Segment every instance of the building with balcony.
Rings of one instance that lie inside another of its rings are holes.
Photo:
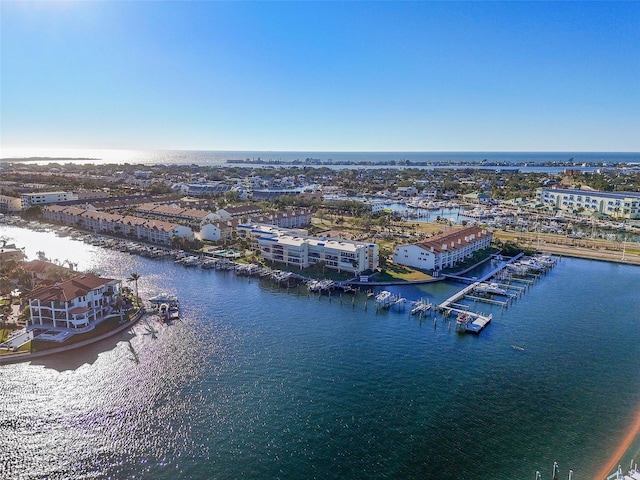
[[[29,295],[30,319],[27,324],[28,328],[62,328],[75,329],[87,327],[102,320],[116,310],[121,281],[99,277],[94,274],[88,273],[79,275],[70,279],[51,286],[44,286],[33,290]]]
[[[333,238],[317,238],[301,235],[297,231],[277,228],[269,225],[254,225],[244,233],[255,238],[262,257],[267,260],[283,263],[288,266],[292,265],[302,269],[322,262],[326,268],[356,274],[366,270],[374,270],[378,268],[379,252],[377,244],[373,244]]]
[[[174,238],[182,238],[193,241],[194,235],[190,227],[160,220],[149,219],[133,216],[124,216],[91,210],[87,210],[76,207],[67,207],[56,205],[43,207],[43,216],[45,220],[66,224],[98,233],[115,234],[149,242],[170,245]]]
[[[537,188],[536,197],[538,203],[550,209],[558,211],[568,211],[572,213],[596,213],[620,219],[640,219],[640,192],[620,191],[609,192],[573,189],[547,188]]]
[[[54,191],[56,192],[47,192],[25,193],[21,195],[22,209],[23,211],[31,207],[39,205],[44,205],[54,203],[64,202],[78,199],[74,193],[70,192]]]
[[[151,203],[147,203],[138,207],[136,211],[145,217],[171,221],[187,225],[193,229],[197,229],[204,221],[214,221],[218,220],[218,216],[212,212],[204,210],[178,207],[171,205],[166,205]]]

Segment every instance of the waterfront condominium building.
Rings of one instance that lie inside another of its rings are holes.
[[[439,270],[452,267],[458,262],[471,256],[475,251],[490,247],[492,240],[492,233],[480,227],[467,227],[450,232],[446,232],[417,243],[397,246],[393,254],[393,261],[398,264],[405,265],[422,270]]]
[[[51,205],[43,207],[43,216],[44,220],[62,223],[99,233],[115,234],[150,242],[170,245],[174,238],[194,239],[194,234],[190,227],[164,221],[131,216],[125,216],[92,210],[87,210],[76,207],[67,207],[59,205]]]
[[[212,212],[204,210],[176,207],[169,205],[156,204],[152,203],[147,203],[137,207],[136,212],[147,218],[156,218],[162,220],[175,222],[187,225],[195,230],[199,228],[202,223],[206,221],[213,221],[217,220],[217,216]]]
[[[94,274],[86,273],[55,284],[34,289],[29,295],[30,319],[28,327],[45,328],[82,328],[101,320],[106,316],[112,313],[116,306],[121,281],[99,277]]]
[[[26,193],[22,194],[21,198],[22,204],[22,209],[25,210],[31,207],[39,205],[44,205],[53,203],[64,202],[73,200],[77,200],[77,195],[71,192],[54,191],[56,192],[48,192]]]
[[[538,188],[536,192],[537,202],[548,208],[576,213],[585,212],[602,214],[621,219],[640,219],[640,192],[617,191],[613,192],[552,188]]]
[[[298,234],[299,232],[267,226],[257,225],[253,227],[254,232],[261,231],[257,236],[257,244],[263,258],[272,261],[296,266],[302,269],[323,262],[326,268],[356,274],[368,270],[374,270],[378,267],[379,255],[377,244],[373,244],[333,238],[316,238]]]

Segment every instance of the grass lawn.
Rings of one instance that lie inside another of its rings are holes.
[[[432,276],[424,272],[409,267],[388,262],[384,270],[375,277],[374,281],[379,282],[410,281],[421,281],[434,279]]]
[[[74,335],[63,342],[55,342],[39,341],[35,338],[32,342],[32,352],[42,351],[74,344],[96,337],[116,329],[122,325],[119,317],[112,317],[102,322],[89,332]],[[124,320],[128,321],[131,317],[131,315],[126,315]]]

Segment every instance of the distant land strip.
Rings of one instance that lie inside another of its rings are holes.
[[[14,158],[8,157],[10,158],[0,158],[0,162],[17,162],[40,161],[73,161],[102,160],[101,158],[81,157],[24,157]]]
[[[226,164],[267,165],[294,165],[317,166],[344,165],[373,166],[405,166],[409,167],[430,166],[452,166],[515,167],[528,166],[551,167],[610,167],[634,165],[636,163],[599,161],[585,162],[574,162],[572,158],[567,161],[548,161],[544,162],[526,161],[502,161],[472,160],[466,161],[444,160],[433,161],[429,160],[422,161],[408,160],[334,160],[330,159],[324,160],[309,158],[302,160],[298,159],[292,160],[270,159],[250,159],[227,159]]]

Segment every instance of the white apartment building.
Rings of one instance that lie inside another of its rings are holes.
[[[348,272],[356,274],[369,269],[374,270],[378,267],[379,257],[378,245],[340,239],[328,238],[316,238],[298,234],[294,231],[274,228],[273,226],[259,225],[253,227],[243,226],[252,230],[249,234],[257,236],[257,244],[263,258],[273,261],[296,266],[302,269],[323,262],[326,267],[342,272]]]
[[[378,213],[383,212],[386,206],[385,202],[383,201],[371,201],[366,203],[371,207],[371,212],[374,213]]]
[[[467,227],[451,232],[447,232],[424,241],[414,244],[401,245],[396,247],[393,254],[393,261],[398,264],[405,265],[422,270],[439,270],[452,267],[459,261],[471,256],[475,251],[490,247],[493,235],[487,230],[480,227]]]
[[[547,208],[573,212],[581,212],[598,213],[621,219],[640,219],[640,192],[625,192],[621,191],[613,192],[595,191],[572,189],[548,188],[538,188],[536,192],[537,202],[547,207]]]
[[[76,195],[72,192],[66,192],[58,191],[56,192],[48,192],[26,193],[21,195],[22,207],[22,211],[34,206],[69,201],[78,199]]]
[[[203,224],[200,229],[200,237],[202,240],[213,241],[225,241],[231,239],[238,223],[238,221],[234,219],[234,220],[215,222],[207,222]]]

